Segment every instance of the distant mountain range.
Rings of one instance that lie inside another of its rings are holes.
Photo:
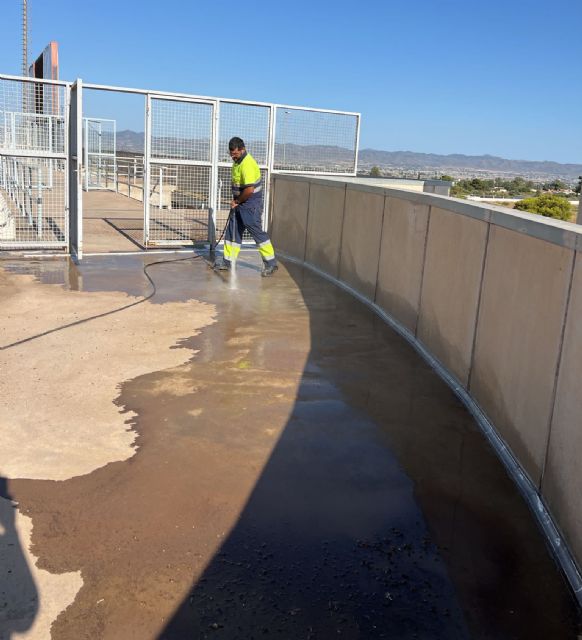
[[[359,153],[358,165],[360,170],[368,170],[375,165],[386,171],[410,171],[461,174],[480,173],[548,177],[574,180],[582,175],[582,164],[566,164],[550,161],[538,161],[512,160],[490,155],[472,156],[460,154],[443,155],[405,151],[386,151],[371,149],[362,149]],[[347,150],[341,147],[311,145],[277,144],[275,150],[278,161],[285,159],[285,163],[316,162],[323,157],[328,161],[340,164],[345,163],[348,155]],[[129,130],[117,131],[117,151],[143,154],[144,142],[144,133]]]
[[[399,167],[423,170],[432,169],[444,172],[448,169],[453,170],[472,170],[513,174],[544,174],[554,176],[567,176],[575,179],[582,174],[582,164],[564,164],[551,161],[539,161],[511,160],[489,155],[471,156],[460,154],[440,155],[436,154],[418,153],[407,151],[397,151],[393,152],[370,149],[362,149],[359,154],[359,164],[362,168],[374,166],[383,167]]]
[[[131,152],[143,154],[144,150],[144,132],[137,132],[130,130],[117,131],[116,140],[117,149],[121,151]]]

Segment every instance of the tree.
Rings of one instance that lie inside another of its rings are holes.
[[[580,195],[582,190],[582,176],[580,176],[578,180],[578,184],[576,186],[574,190],[578,195]]]
[[[377,166],[373,166],[370,171],[370,176],[376,177],[380,177],[381,175],[381,171],[379,167]]]
[[[440,176],[440,180],[445,181],[454,182],[454,178],[452,176],[445,174],[444,174]]]
[[[463,198],[467,195],[467,191],[462,187],[464,186],[457,184],[455,184],[451,187],[450,192],[450,196],[459,198]]]
[[[523,199],[515,204],[514,209],[531,213],[538,214],[543,216],[567,221],[571,221],[572,212],[569,202],[565,198],[552,194],[542,194],[542,195],[530,198]]]
[[[567,185],[563,182],[557,179],[543,185],[543,188],[546,190],[559,191],[567,189]]]

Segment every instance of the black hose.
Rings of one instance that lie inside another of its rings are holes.
[[[152,286],[152,290],[150,294],[137,301],[121,307],[72,322],[46,331],[0,347],[0,351],[8,349],[65,329],[80,325],[86,322],[111,315],[136,306],[141,304],[149,300],[156,294],[157,290],[156,286],[154,282],[147,272],[149,267],[160,264],[166,264],[188,260],[203,258],[202,254],[181,259],[156,261],[144,266],[143,270],[144,274]]]
[[[233,208],[231,208],[224,227],[220,236],[216,242],[214,243],[214,247],[211,246],[211,251],[215,251],[214,250],[218,245],[222,239],[227,229],[234,211],[236,210]]]
[[[161,260],[144,265],[143,272],[145,276],[151,284],[152,290],[147,296],[137,301],[121,307],[99,314],[75,321],[46,331],[0,347],[0,351],[15,347],[65,329],[80,325],[86,322],[108,316],[139,305],[149,300],[157,293],[157,289],[153,280],[147,272],[150,267],[161,264],[167,264],[196,259],[204,257],[201,254],[193,256],[170,260]],[[234,209],[231,209],[224,228],[215,246],[219,244],[226,231]]]

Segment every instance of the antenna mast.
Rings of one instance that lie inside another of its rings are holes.
[[[22,76],[28,76],[28,31],[27,8],[27,0],[22,0]]]

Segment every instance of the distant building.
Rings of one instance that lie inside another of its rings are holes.
[[[437,194],[446,196],[450,195],[450,189],[453,182],[431,179],[417,179],[384,177],[378,177],[366,175],[359,175],[355,177],[344,177],[336,178],[344,182],[353,182],[372,186],[376,186]],[[333,178],[330,176],[325,176],[327,178]]]

